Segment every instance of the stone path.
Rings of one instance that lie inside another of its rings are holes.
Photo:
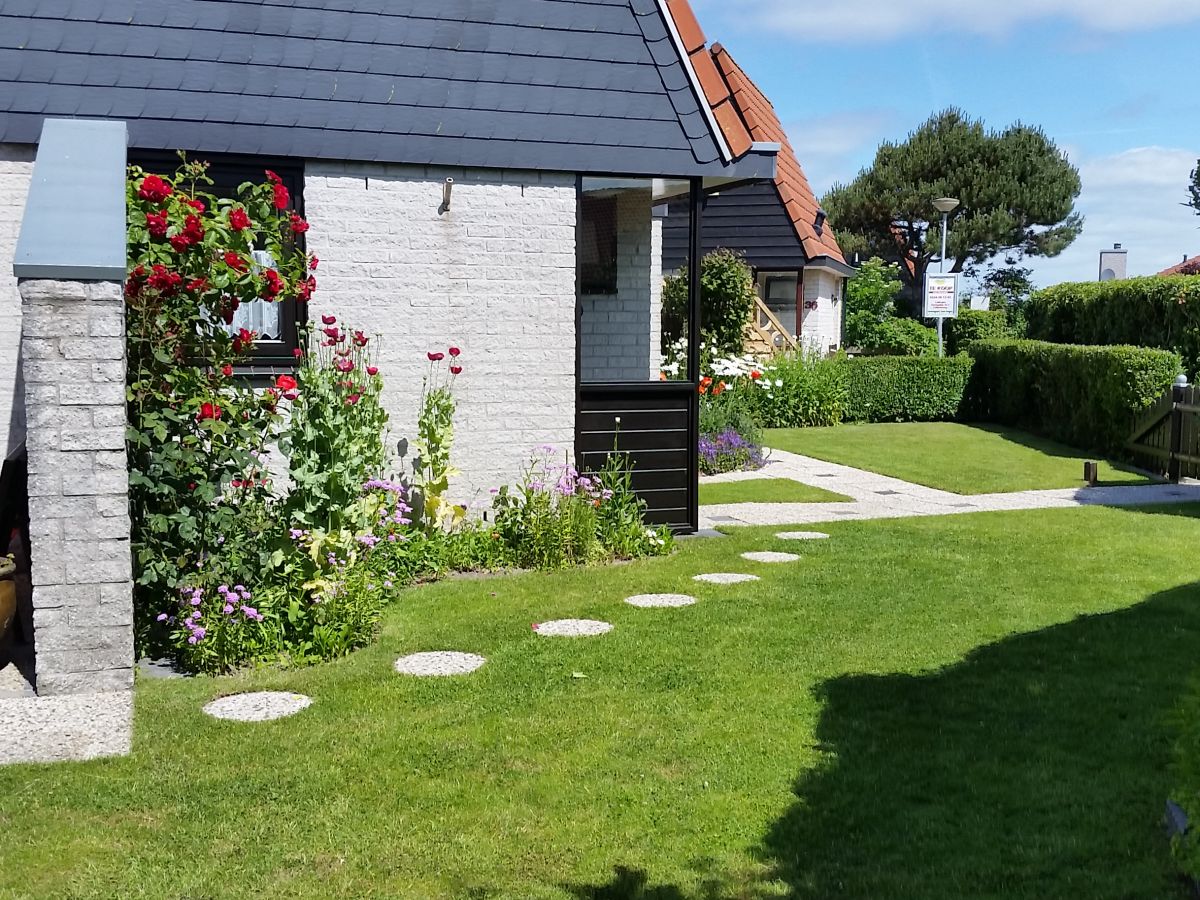
[[[1076,507],[1094,505],[1121,506],[1200,502],[1200,483],[1055,489],[976,495],[960,495],[845,466],[773,449],[768,466],[756,472],[737,472],[703,478],[704,482],[728,482],[766,478],[784,478],[827,489],[853,498],[853,502],[817,503],[750,503],[704,506],[700,507],[700,528],[747,525],[777,525],[941,515],[986,511]]]

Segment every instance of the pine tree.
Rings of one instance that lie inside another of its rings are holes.
[[[1017,123],[1000,132],[990,131],[958,109],[951,108],[935,114],[903,142],[880,145],[873,164],[848,185],[836,185],[822,201],[845,252],[899,261],[901,277],[913,297],[918,295],[927,270],[940,253],[941,221],[931,202],[941,196],[957,197],[962,204],[950,217],[947,271],[971,272],[1001,254],[1014,260],[1031,256],[1057,256],[1082,232],[1083,219],[1073,208],[1081,187],[1079,173],[1041,129]]]

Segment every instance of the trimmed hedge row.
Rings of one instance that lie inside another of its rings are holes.
[[[842,369],[847,389],[842,419],[851,422],[932,421],[954,419],[958,417],[973,365],[973,360],[969,356],[939,357],[864,357],[839,359],[834,362]]]
[[[1171,350],[1182,356],[1190,373],[1200,373],[1200,276],[1151,276],[1106,282],[1062,284],[1034,293],[1026,310],[1029,338],[1071,344],[1104,345],[1133,345]]]
[[[946,354],[953,355],[966,350],[975,340],[1000,339],[1010,337],[1006,313],[1002,310],[960,310],[957,316],[946,320],[944,326],[945,330]]]
[[[1170,351],[1129,346],[1084,346],[1028,340],[990,340],[973,343],[968,352],[975,362],[964,410],[970,418],[1025,428],[1073,446],[1108,453],[1120,453],[1139,416],[1157,402],[1183,368],[1179,355]]]

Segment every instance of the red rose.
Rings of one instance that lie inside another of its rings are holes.
[[[294,212],[291,216],[290,221],[291,229],[293,233],[300,234],[308,231],[310,226],[304,219]]]
[[[162,238],[166,236],[168,228],[168,222],[166,209],[156,213],[146,213],[145,217],[148,230],[151,236],[155,238]]]
[[[451,357],[458,357],[461,352],[460,348],[451,346],[448,352]]]
[[[193,490],[195,490],[197,486],[195,482],[189,482],[188,485],[189,490],[195,491]]]
[[[274,184],[282,184],[282,179],[273,170],[265,170],[265,175],[268,181]]]
[[[240,273],[245,273],[248,269],[247,263],[239,254],[231,250],[225,252],[223,256],[224,262],[231,268]]]
[[[239,353],[252,345],[257,337],[257,332],[246,329],[242,327],[233,341],[233,346],[234,352]]]
[[[204,202],[198,199],[192,199],[187,201],[187,205],[201,213],[202,213],[206,210],[206,206]]]
[[[198,421],[210,420],[219,420],[222,415],[222,411],[220,407],[210,402],[204,402],[197,416]]]
[[[233,373],[233,367],[229,364],[225,364],[222,368],[222,374],[226,377],[230,377]]]
[[[168,241],[173,249],[178,253],[182,253],[189,249],[193,243],[193,239],[185,234],[178,234],[171,237]]]
[[[198,242],[202,240],[205,232],[200,219],[195,214],[191,214],[186,217],[183,233],[189,237],[194,242]]]
[[[444,354],[439,352],[435,353],[430,351],[427,355],[428,359],[432,362],[437,362],[442,360],[446,357]]]
[[[322,315],[321,320],[324,325],[334,325],[337,320],[335,316],[331,315]]]
[[[309,269],[315,271],[318,267],[319,261],[318,257],[314,255],[311,258],[309,264]]]
[[[317,284],[315,277],[309,276],[308,278],[300,280],[297,284],[297,299],[306,302],[310,299],[313,292],[315,291]]]
[[[186,289],[189,293],[202,293],[208,289],[208,283],[206,278],[202,277],[187,282]]]
[[[235,314],[240,305],[240,300],[226,296],[223,299],[225,305],[222,307],[221,316],[226,325],[231,325]]]
[[[276,381],[276,386],[280,389],[286,391],[295,390],[298,386],[298,382],[292,375],[279,375]]]
[[[263,297],[269,299],[274,299],[283,289],[285,285],[283,280],[276,270],[272,269],[268,269],[262,274],[265,282],[261,292]]]
[[[182,283],[182,276],[175,272],[169,271],[163,264],[154,264],[152,268],[152,273],[147,280],[148,285],[166,295],[172,295],[178,290]]]
[[[240,207],[235,207],[229,211],[229,219],[230,227],[235,231],[241,231],[252,226],[252,223],[244,209]]]
[[[143,180],[138,193],[141,199],[153,202],[161,202],[173,193],[172,187],[163,179],[156,175],[147,175]]]
[[[449,367],[449,371],[454,375],[458,375],[463,371],[463,367],[458,365],[453,365]]]
[[[287,208],[290,202],[290,196],[287,188],[282,183],[277,183],[274,188],[274,205],[277,210],[283,210]]]
[[[374,366],[368,366],[366,369],[367,375],[374,376],[378,374],[378,368]]]

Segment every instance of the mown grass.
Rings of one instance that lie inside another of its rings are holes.
[[[1147,484],[1153,480],[1129,468],[1028,433],[998,426],[949,423],[883,423],[819,428],[768,430],[765,441],[768,446],[890,476],[914,483],[961,494],[977,494],[1042,489],[1084,487],[1083,466],[1087,460],[1099,461],[1099,484]]]
[[[848,502],[850,497],[786,478],[759,478],[728,482],[702,483],[699,488],[699,505],[743,503],[803,503]]]
[[[1200,540],[1200,510],[1143,511],[1084,508],[825,525],[832,539],[802,544],[777,541],[769,529],[738,530],[729,538],[684,542],[674,557],[609,568],[445,582],[400,593],[376,645],[335,664],[301,670],[138,684],[134,756],[122,760],[0,769],[0,896],[97,898],[324,897],[701,900],[748,898],[1158,898],[1179,896],[1160,822],[1174,727],[1171,713],[1195,666],[1200,624],[1194,550]],[[302,691],[316,702],[299,716],[260,726],[213,721],[199,711],[204,701],[232,691],[273,688]],[[399,654],[442,647],[480,652],[489,662],[469,678],[419,680],[394,675],[390,665]],[[611,621],[615,631],[594,640],[539,638],[530,623],[577,615]],[[676,610],[635,610],[621,598],[645,590],[692,592],[700,603]],[[730,588],[694,583],[693,573],[748,570],[763,580]],[[800,562],[768,567],[739,559],[747,549],[800,549]]]

